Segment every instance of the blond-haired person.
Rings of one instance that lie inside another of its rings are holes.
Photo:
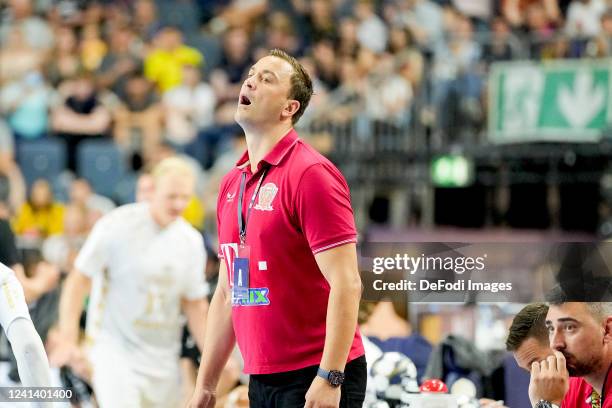
[[[181,312],[186,316],[189,327],[198,345],[202,345],[207,288],[204,279],[205,252],[202,236],[180,216],[193,193],[195,178],[189,165],[179,158],[168,158],[158,164],[153,173],[154,187],[150,201],[121,206],[98,221],[75,261],[75,267],[66,281],[60,304],[59,331],[65,345],[51,358],[58,365],[67,364],[76,347],[79,335],[79,320],[86,295],[90,294],[86,330],[89,358],[93,368],[92,382],[97,399],[102,408],[141,407],[175,407],[179,396],[179,354],[183,322]]]

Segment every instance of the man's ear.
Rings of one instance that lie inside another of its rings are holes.
[[[604,338],[603,340],[605,344],[606,343],[612,344],[612,316],[608,316],[603,320]]]
[[[299,110],[300,106],[300,102],[296,100],[288,100],[282,112],[281,111],[281,116],[283,119],[287,118],[291,118]]]

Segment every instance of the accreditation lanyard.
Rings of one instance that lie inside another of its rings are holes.
[[[238,218],[238,224],[239,232],[240,244],[244,246],[246,242],[246,237],[247,227],[253,205],[258,193],[264,178],[266,175],[268,168],[263,170],[254,192],[249,203],[247,210],[246,219],[244,218],[242,210],[243,204],[243,198],[246,186],[246,177],[247,175],[245,171],[242,174],[239,192],[237,212]]]

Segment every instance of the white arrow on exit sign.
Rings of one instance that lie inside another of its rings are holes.
[[[585,128],[594,119],[604,106],[606,89],[602,86],[597,86],[595,83],[593,72],[587,69],[580,69],[576,74],[573,87],[564,86],[559,90],[557,102],[561,112],[564,116],[569,124],[574,128]]]

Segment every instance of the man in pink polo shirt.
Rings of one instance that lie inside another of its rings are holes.
[[[363,345],[356,325],[361,286],[357,265],[356,234],[348,187],[342,175],[332,163],[298,138],[293,126],[304,112],[312,94],[312,83],[304,69],[294,58],[279,50],[273,50],[253,66],[242,86],[235,118],[245,132],[248,150],[221,182],[217,213],[221,262],[219,284],[210,306],[203,357],[191,407],[214,407],[216,386],[221,371],[236,341],[245,362],[245,372],[250,375],[249,394],[250,406],[265,408],[362,407],[367,379]]]

